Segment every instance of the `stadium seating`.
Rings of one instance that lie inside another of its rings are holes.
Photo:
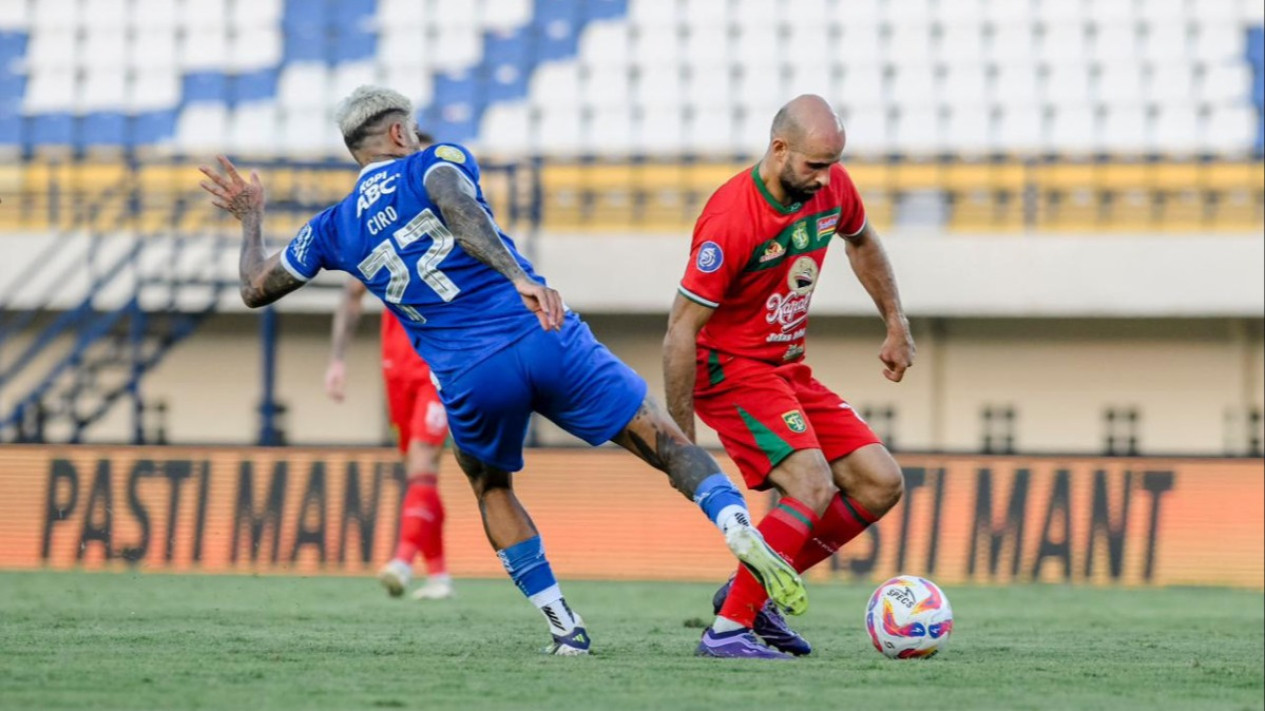
[[[397,87],[416,102],[421,123],[442,139],[467,141],[493,160],[543,156],[553,161],[697,160],[710,164],[759,154],[775,108],[796,93],[815,91],[835,101],[849,128],[851,156],[867,159],[949,161],[937,174],[954,176],[956,162],[989,159],[1029,175],[1053,156],[1063,162],[1140,160],[1181,166],[1200,160],[1234,164],[1260,157],[1265,147],[1265,52],[1258,0],[804,0],[785,7],[761,0],[6,0],[0,0],[0,147],[29,157],[144,152],[178,155],[225,151],[266,159],[318,159],[343,156],[343,147],[329,117],[334,103],[358,84],[375,81]],[[895,202],[910,188],[898,180],[888,191]],[[979,186],[997,196],[1010,188],[1002,183]],[[970,203],[947,185],[954,206]],[[1259,205],[1253,183],[1240,186]]]

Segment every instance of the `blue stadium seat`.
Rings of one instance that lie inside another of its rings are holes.
[[[324,33],[333,23],[333,19],[328,2],[321,0],[309,0],[305,2],[301,0],[286,0],[282,18],[282,28],[288,36],[293,33],[302,34],[314,31]]]
[[[1260,68],[1265,67],[1265,27],[1253,27],[1248,29],[1247,56],[1248,61],[1252,63],[1254,67]]]
[[[528,32],[522,28],[510,34],[487,34],[484,39],[484,59],[481,67],[487,86],[486,101],[502,101],[521,98],[527,94],[527,80],[532,68],[531,45]]]
[[[6,31],[0,31],[0,74],[12,69],[11,62],[25,56],[28,43],[28,37],[25,33]]]
[[[182,98],[184,103],[203,102],[211,102],[224,103],[228,101],[228,80],[225,74],[218,72],[194,72],[184,75],[182,83]]]
[[[347,26],[340,26],[334,36],[333,48],[330,59],[335,62],[345,62],[371,59],[375,56],[377,48],[376,34]]]
[[[79,129],[77,135],[77,143],[81,146],[121,146],[127,144],[127,117],[120,113],[110,112],[100,112],[86,115],[80,119]]]
[[[533,21],[537,61],[558,60],[574,56],[577,50],[580,26],[579,4],[573,0],[536,0]]]
[[[0,104],[12,101],[16,105],[20,105],[22,97],[25,95],[27,80],[25,76],[0,71]]]
[[[132,122],[132,131],[128,137],[129,147],[137,145],[152,145],[169,139],[174,135],[177,121],[177,112],[173,107],[173,110],[145,112],[136,115]]]
[[[0,107],[0,146],[17,146],[22,145],[22,130],[23,122],[21,117],[15,113],[8,112],[4,107]]]
[[[276,96],[277,92],[278,72],[273,69],[264,69],[238,75],[233,79],[232,103],[266,100]]]
[[[73,145],[75,141],[75,118],[69,113],[60,113],[49,113],[26,117],[25,136],[29,143],[35,145]]]
[[[376,11],[376,0],[336,0],[335,5],[332,9],[332,21],[338,28],[353,28],[359,31],[365,31],[370,29],[362,24],[372,19]]]
[[[619,18],[627,15],[628,0],[584,0],[582,11],[584,17],[588,20],[598,20]]]

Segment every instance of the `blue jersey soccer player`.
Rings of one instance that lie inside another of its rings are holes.
[[[769,592],[770,597],[793,614],[807,607],[803,584],[791,566],[771,549],[751,522],[744,499],[707,452],[691,443],[666,413],[646,394],[646,383],[595,339],[588,327],[535,272],[497,225],[481,190],[479,165],[469,151],[456,144],[440,144],[421,150],[410,102],[396,91],[362,86],[340,104],[336,118],[348,149],[363,170],[352,193],[305,224],[283,251],[267,256],[261,239],[265,192],[257,174],[243,180],[227,157],[218,158],[224,172],[202,166],[212,203],[242,221],[243,241],[239,266],[243,301],[252,308],[266,305],[301,287],[323,269],[346,271],[364,283],[403,322],[419,354],[431,365],[446,410],[457,459],[476,494],[488,539],[513,581],[546,618],[554,641],[545,650],[560,655],[586,654],[590,647],[588,632],[564,600],[533,522],[513,491],[511,474],[523,467],[522,450],[530,414],[536,411],[593,445],[612,440],[667,474],[673,486],[695,501],[723,533],[728,546]],[[752,635],[752,657],[762,649]]]

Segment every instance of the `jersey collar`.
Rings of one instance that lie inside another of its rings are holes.
[[[769,191],[759,174],[759,162],[753,166],[751,173],[752,178],[759,192],[769,205],[782,214],[787,215],[795,213],[802,209],[803,204],[799,202],[795,202],[788,205],[784,205],[776,200]]]
[[[392,159],[375,162],[365,166],[360,172],[359,177],[362,178],[368,173],[394,162],[399,158],[394,158]]]

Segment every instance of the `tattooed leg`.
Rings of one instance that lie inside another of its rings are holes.
[[[751,517],[741,494],[706,451],[689,441],[677,424],[648,396],[633,419],[613,441],[628,449],[653,466],[667,473],[673,487],[692,499],[724,534],[728,547],[775,603],[793,614],[800,614],[806,609],[807,600],[802,581],[792,566],[767,543],[759,530],[752,525]]]
[[[635,415],[622,432],[612,440],[635,454],[652,466],[668,474],[671,485],[688,498],[694,499],[699,486],[708,478],[721,472],[719,465],[707,451],[688,440],[682,431],[652,398],[647,397]]]

